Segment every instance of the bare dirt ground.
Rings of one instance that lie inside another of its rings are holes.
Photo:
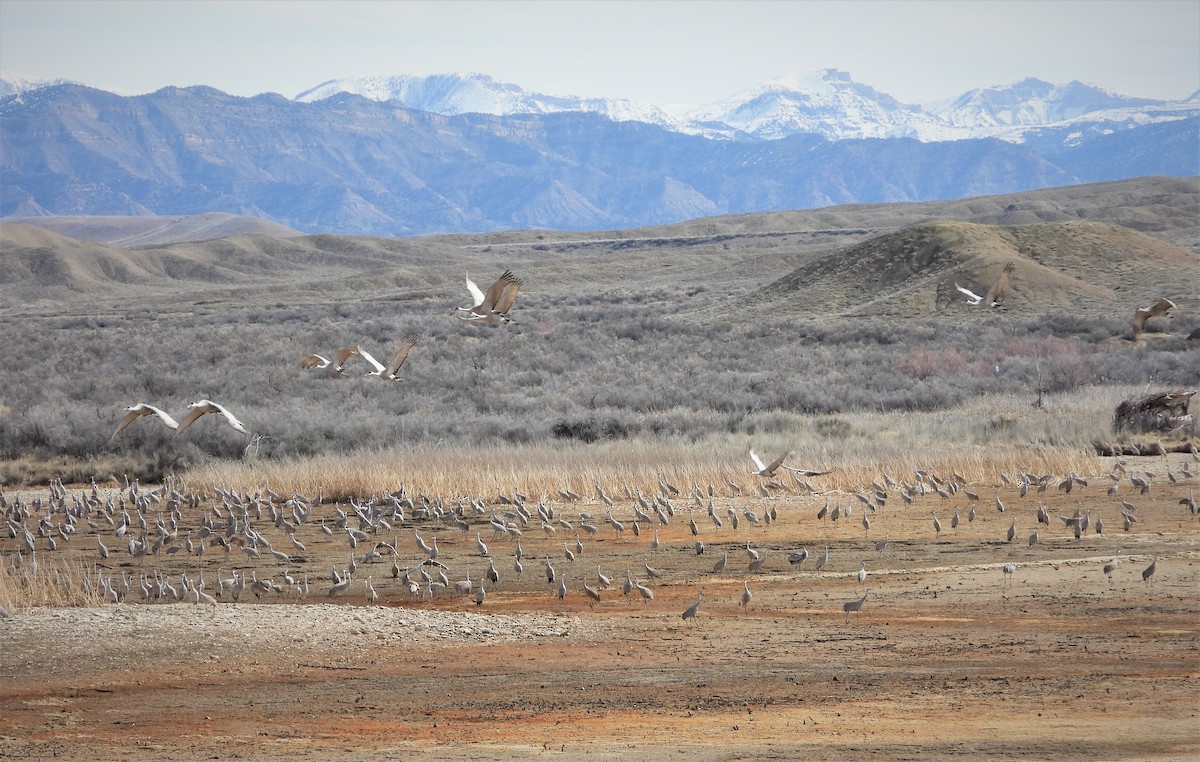
[[[442,591],[417,601],[391,572],[392,556],[362,562],[371,543],[358,543],[355,582],[344,596],[330,598],[330,568],[349,565],[347,533],[320,533],[337,518],[334,505],[318,505],[295,535],[306,545],[286,563],[210,546],[202,557],[182,551],[132,559],[107,526],[102,538],[115,551],[103,561],[88,525],[53,552],[38,550],[41,565],[72,559],[111,577],[204,572],[207,592],[234,567],[278,582],[284,573],[309,576],[310,595],[222,595],[217,605],[144,602],[136,589],[125,602],[90,608],[17,608],[0,620],[0,757],[21,759],[499,759],[541,757],[608,759],[1195,759],[1200,753],[1200,607],[1197,603],[1200,524],[1178,501],[1200,487],[1197,478],[1168,482],[1161,459],[1129,466],[1158,474],[1149,495],[1139,495],[1126,478],[1116,496],[1104,493],[1110,480],[1093,477],[1087,487],[1018,496],[1016,485],[972,484],[979,497],[976,519],[968,522],[969,498],[928,494],[906,507],[893,489],[866,529],[863,504],[847,493],[715,498],[720,529],[687,493],[674,498],[675,518],[618,535],[598,501],[552,504],[573,526],[546,533],[535,520],[523,529],[524,573],[514,571],[515,537],[495,535],[485,517],[472,518],[469,533],[428,519],[377,532],[375,540],[397,539],[401,565],[420,562],[412,527],[437,544],[450,581],[481,578],[488,565],[475,546],[479,530],[500,575],[482,604]],[[731,526],[729,508],[779,514],[770,524]],[[1090,509],[1093,526],[1078,540],[1057,516]],[[279,550],[291,544],[265,514],[253,526]],[[582,592],[582,582],[598,587],[597,566],[614,579],[597,604]],[[653,600],[621,594],[626,572],[653,590]],[[853,512],[835,523],[815,516],[827,500]],[[196,528],[201,509],[184,509],[177,542]],[[568,582],[564,599],[545,578],[547,559]],[[1138,522],[1122,532],[1120,500],[1133,502]],[[631,527],[633,502],[620,497],[614,515]],[[578,531],[579,511],[594,513],[597,534]],[[18,542],[4,534],[0,556],[10,565]],[[843,604],[868,591],[860,613],[843,613]],[[685,622],[680,614],[703,593],[699,615]],[[381,597],[371,606],[363,594],[368,574]],[[1037,526],[1037,502],[1047,504],[1052,523]],[[768,560],[752,573],[747,544]],[[809,559],[793,567],[786,556],[807,546]],[[707,548],[696,555],[689,514]],[[565,557],[578,535],[584,550],[571,562]],[[1119,553],[1120,566],[1107,578],[1101,568]],[[1141,574],[1157,555],[1156,573],[1146,582]],[[146,513],[150,523],[167,512],[160,504]],[[813,569],[827,544],[829,565]],[[754,597],[741,606],[745,582]],[[728,552],[725,571],[712,568]]]

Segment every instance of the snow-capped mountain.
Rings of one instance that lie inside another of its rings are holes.
[[[0,97],[11,95],[16,95],[50,86],[65,84],[79,84],[73,80],[61,79],[34,79],[26,77],[10,70],[0,69]]]
[[[1147,107],[1157,105],[1159,101],[1122,95],[1096,86],[1074,81],[1059,85],[1033,78],[1028,78],[1014,84],[971,90],[950,101],[928,107],[929,112],[939,117],[951,126],[975,131],[1014,126],[1042,126],[1069,121],[1094,112]]]
[[[1058,85],[1029,77],[1015,84],[976,89],[945,101],[923,105],[905,104],[834,68],[776,79],[711,104],[675,111],[626,99],[556,96],[528,91],[515,84],[499,82],[484,74],[446,74],[423,76],[358,77],[329,81],[295,96],[298,101],[313,102],[344,91],[379,101],[396,100],[410,108],[446,115],[485,113],[494,115],[587,112],[600,114],[616,121],[638,121],[657,125],[673,131],[716,139],[778,139],[802,133],[816,134],[828,140],[905,137],[927,142],[989,137],[1022,144],[1029,133],[1053,127],[1095,133],[1200,115],[1200,100],[1195,96],[1183,101],[1162,101],[1128,96],[1076,81]]]
[[[555,96],[529,91],[515,84],[499,82],[483,73],[459,74],[368,76],[330,80],[297,95],[294,99],[301,102],[314,102],[342,92],[352,93],[377,101],[397,100],[408,108],[445,115],[480,113],[499,115],[575,112],[597,113],[615,121],[634,121],[655,124],[677,132],[689,132],[686,123],[655,106],[621,98],[583,98],[572,96]]]
[[[908,137],[926,140],[950,137],[943,121],[925,112],[918,106],[907,105],[866,85],[854,82],[849,74],[835,69],[825,69],[801,77],[791,76],[773,80],[718,102],[691,110],[685,115],[693,121],[705,123],[722,123],[758,139],[776,139],[799,133],[817,133],[830,140]]]
[[[311,104],[343,92],[378,101],[398,101],[408,108],[449,116],[476,113],[502,115],[577,112],[597,114],[614,121],[648,123],[674,132],[714,139],[773,140],[800,134],[815,134],[827,140],[911,138],[924,142],[992,138],[1018,143],[1045,140],[1047,135],[1060,135],[1064,141],[1200,115],[1200,92],[1180,101],[1163,101],[1129,96],[1077,81],[1057,85],[1030,77],[1017,83],[976,89],[945,101],[920,105],[902,103],[834,68],[776,79],[711,104],[690,108],[665,108],[624,98],[561,96],[534,92],[480,73],[357,77],[331,80],[298,94],[294,101]],[[35,80],[0,69],[0,97],[62,84],[67,80]]]

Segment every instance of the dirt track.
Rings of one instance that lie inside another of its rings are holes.
[[[480,530],[502,578],[479,607],[467,596],[414,600],[391,574],[391,557],[361,565],[345,598],[328,598],[329,570],[350,560],[346,538],[320,535],[315,522],[335,516],[333,506],[318,506],[297,534],[309,548],[287,570],[308,574],[312,592],[304,603],[272,595],[216,605],[123,603],[94,609],[24,610],[0,621],[0,755],[8,758],[145,759],[579,758],[614,759],[1190,759],[1200,754],[1198,521],[1177,502],[1200,482],[1158,480],[1149,496],[1104,495],[1104,485],[1019,498],[1013,486],[979,485],[978,518],[967,523],[968,499],[923,496],[910,508],[893,498],[862,527],[861,503],[846,495],[718,499],[719,530],[698,507],[693,514],[708,548],[697,557],[687,522],[690,497],[675,497],[676,517],[659,529],[661,548],[650,550],[651,526],[617,537],[599,503],[555,504],[574,523],[580,510],[595,513],[600,530],[574,562],[566,561],[563,544],[575,545],[576,531],[524,530],[524,574],[513,572],[514,539],[493,537],[486,519],[473,520],[470,533],[419,522],[422,537],[436,537],[450,580],[480,577],[487,565],[474,548]],[[180,553],[135,559],[114,552],[101,568],[107,573],[205,571],[209,592],[233,565],[278,580],[285,566],[210,547],[203,558]],[[1076,539],[1057,517],[1078,507],[1104,513],[1105,532]],[[764,511],[772,504],[780,516],[773,525],[730,527],[724,509]],[[421,560],[408,524],[376,539],[397,538],[403,564]],[[56,552],[97,563],[95,537],[87,533]],[[615,581],[597,605],[581,592],[581,581],[597,586],[596,565]],[[568,593],[561,601],[543,576],[547,557],[567,577]],[[620,594],[626,570],[653,589],[654,600]],[[1039,498],[1052,515],[1036,546],[1027,544]],[[814,517],[827,498],[854,511],[834,524]],[[1140,522],[1122,532],[1119,499],[1133,501]],[[761,572],[749,573],[746,542],[768,558]],[[368,607],[361,583],[369,573],[382,598]],[[846,615],[841,605],[870,589],[861,613]],[[803,545],[812,555],[796,568],[785,557]],[[282,536],[265,520],[255,524],[278,548]],[[702,590],[704,599],[697,619],[680,619]],[[827,542],[831,562],[818,573],[812,565]],[[1109,580],[1101,569],[1120,550],[1121,564]],[[1159,560],[1151,584],[1140,575],[1155,554]],[[631,520],[629,501],[618,500],[617,517]],[[711,570],[725,550],[730,558],[722,575]],[[754,595],[748,606],[739,605],[745,579]],[[865,560],[870,577],[860,587],[856,572]],[[1014,516],[1018,531],[1010,544],[1004,536]],[[9,560],[15,541],[5,538],[0,545]],[[1019,565],[1009,579],[1000,568],[1008,561]],[[645,563],[664,576],[648,583]],[[935,539],[933,514],[945,527]]]

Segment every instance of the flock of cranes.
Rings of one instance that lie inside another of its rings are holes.
[[[507,269],[484,293],[468,275],[464,281],[472,300],[472,305],[455,307],[459,319],[478,324],[495,327],[511,323],[510,313],[523,281]],[[403,337],[400,348],[386,365],[380,362],[362,346],[343,348],[331,359],[319,354],[306,355],[299,363],[299,368],[323,370],[345,376],[347,362],[354,357],[361,357],[372,368],[364,374],[388,381],[399,381],[399,370],[421,337]],[[178,435],[201,415],[212,412],[220,413],[237,432],[249,435],[242,423],[224,407],[210,400],[201,400],[189,406],[188,415],[179,423],[161,409],[147,403],[138,403],[126,408],[127,414],[122,418],[113,434],[113,438],[140,416],[155,415]],[[1007,263],[984,295],[979,295],[955,282],[954,287],[965,296],[969,305],[1003,309],[1002,298],[1015,269],[1014,263]],[[1135,340],[1143,334],[1146,322],[1152,317],[1169,316],[1176,305],[1165,297],[1149,307],[1136,309],[1132,329]],[[752,452],[758,475],[773,476],[782,463],[782,458],[767,466]],[[821,475],[818,471],[809,475]]]
[[[814,514],[803,509],[822,495],[800,476],[822,473],[792,468],[790,484],[776,478],[787,452],[767,468],[753,452],[751,476],[762,491],[759,512],[732,504],[745,498],[738,482],[680,490],[664,478],[648,492],[627,485],[612,495],[597,482],[592,499],[566,488],[535,500],[514,491],[485,497],[433,498],[404,490],[342,505],[296,494],[280,495],[267,488],[243,495],[214,486],[196,491],[173,479],[150,491],[135,482],[121,489],[103,489],[95,483],[73,494],[60,483],[52,484],[48,500],[27,501],[0,493],[8,574],[29,573],[45,556],[67,549],[79,535],[94,537],[89,573],[79,583],[101,600],[111,602],[188,602],[214,605],[244,600],[303,601],[311,597],[356,599],[365,604],[464,599],[482,607],[493,594],[528,590],[539,576],[559,601],[578,595],[594,607],[618,592],[651,605],[659,585],[699,584],[696,601],[681,614],[684,620],[698,619],[705,596],[721,586],[706,581],[742,577],[735,605],[745,608],[756,600],[749,581],[758,574],[855,579],[859,594],[841,604],[845,617],[862,612],[869,599],[867,562],[860,558],[857,572],[831,570],[830,523],[850,521],[860,511],[866,546],[881,560],[895,545],[892,532],[870,542],[872,519],[906,533],[901,541],[910,552],[925,542],[939,541],[943,528],[934,514],[933,537],[919,535],[917,501],[960,501],[951,531],[971,525],[981,507],[980,497],[962,477],[917,470],[911,480],[884,479],[848,493],[824,492],[825,505]],[[996,514],[1030,511],[1029,501],[1054,488],[1064,494],[1087,487],[1085,478],[1024,473],[1000,479],[1015,495],[993,501]],[[1087,500],[1119,502],[1126,533],[1139,521],[1137,506],[1116,494],[1125,480],[1145,496],[1155,482],[1155,474],[1126,472],[1118,463],[1109,488]],[[1017,519],[993,539],[977,538],[985,553],[999,551],[1003,585],[1007,586],[1021,565],[1012,560]],[[808,573],[809,547],[789,551],[771,538],[782,522],[793,527],[785,536],[827,536]],[[1103,538],[1103,524],[1090,508],[1059,516],[1068,537],[1088,532]],[[626,562],[623,586],[602,569],[598,547],[610,563]],[[1196,478],[1186,462],[1177,473],[1167,471],[1170,485]],[[1110,581],[1120,570],[1121,548],[1101,570]],[[719,552],[709,572],[686,560]],[[685,532],[686,541],[661,542],[659,531]],[[1196,516],[1194,488],[1177,503]],[[1153,584],[1158,555],[1141,573],[1142,582]],[[1038,500],[1035,521],[1050,526],[1050,512]],[[839,544],[845,554],[859,545],[843,538]],[[510,573],[496,563],[510,555]],[[530,560],[542,567],[540,575],[528,569]],[[744,568],[733,557],[745,553]]]
[[[518,576],[524,572],[521,538],[533,521],[547,534],[564,528],[595,537],[606,522],[621,540],[628,525],[639,538],[644,528],[655,526],[648,552],[660,550],[658,526],[666,527],[677,514],[678,490],[661,480],[651,495],[625,487],[633,515],[623,520],[614,515],[614,500],[597,483],[595,496],[606,505],[607,521],[598,523],[590,512],[580,511],[577,520],[566,519],[544,498],[533,503],[518,495],[502,499],[503,515],[480,498],[458,499],[454,504],[396,493],[381,498],[332,506],[335,514],[320,517],[318,540],[341,537],[349,545],[349,564],[328,574],[328,597],[349,595],[359,567],[392,557],[392,575],[413,598],[433,598],[440,590],[471,597],[478,606],[486,602],[489,584],[495,589],[501,578],[481,531],[476,531],[475,551],[488,565],[483,574],[450,583],[435,540],[428,544],[413,527],[419,560],[402,565],[398,532],[389,543],[382,534],[421,519],[437,519],[464,531],[486,518],[498,537],[516,538],[512,569]],[[34,515],[25,505],[4,505],[9,534],[33,555],[39,535],[51,541],[57,514],[64,516],[57,532],[64,542],[83,520],[95,534],[101,560],[112,558],[102,536],[107,530],[124,543],[130,558],[179,553],[178,532],[186,521],[182,508],[207,506],[187,534],[186,554],[201,556],[206,546],[219,545],[232,556],[235,546],[247,563],[269,558],[288,564],[301,562],[309,549],[296,537],[315,507],[325,504],[296,495],[284,499],[270,492],[241,496],[214,488],[196,495],[168,486],[146,493],[139,492],[136,484],[102,500],[96,486],[67,506],[64,488],[56,490],[34,533],[24,522]],[[146,598],[169,596],[213,603],[228,592],[236,600],[246,588],[256,595],[309,595],[309,576],[294,577],[284,568],[280,582],[253,569],[219,578],[216,596],[205,590],[202,572],[195,580],[182,573],[177,588],[160,573],[144,574],[139,586]],[[865,538],[892,494],[908,506],[925,494],[968,497],[966,524],[975,521],[978,499],[961,477],[944,480],[919,470],[912,485],[889,478],[854,496],[863,507],[860,521]],[[484,293],[468,276],[465,280],[472,304],[455,308],[458,319],[493,328],[511,323],[511,311],[523,281],[506,270]],[[359,356],[372,368],[364,374],[393,382],[420,338],[408,336],[386,366],[361,346],[341,349],[332,359],[313,354],[300,361],[300,367],[345,375],[349,360]],[[240,434],[250,433],[232,412],[210,399],[193,402],[179,422],[161,408],[142,402],[126,408],[112,438],[141,417],[155,417],[178,435],[206,414],[215,413]],[[798,494],[817,491],[803,479],[827,475],[831,470],[810,470],[783,465],[791,453],[785,452],[767,465],[752,448],[749,452],[759,498],[772,502],[787,488],[778,478],[783,471],[792,474]],[[695,485],[687,514],[695,555],[709,552],[693,513],[704,507],[714,532],[724,529],[726,520],[715,508],[717,490],[710,484],[706,493]],[[1010,262],[982,296],[954,283],[971,305],[998,309],[1015,267]],[[778,506],[771,502],[764,513],[727,508],[728,531],[737,531],[743,520],[752,527],[767,527],[779,520]],[[653,584],[665,575],[647,562],[643,564],[645,584],[626,570],[625,595],[635,592],[645,601],[654,600]],[[134,582],[101,577],[95,584],[107,600],[125,600]],[[1140,335],[1148,318],[1167,315],[1175,305],[1163,298],[1149,308],[1136,310],[1134,336]],[[595,605],[614,582],[597,567],[594,587],[582,581],[581,591]],[[560,600],[570,594],[567,578],[545,557],[545,575]],[[815,518],[821,522],[851,516],[856,501],[830,508],[828,499]],[[770,556],[746,543],[747,573],[762,572]],[[1090,524],[1090,511],[1070,517],[1059,516],[1078,539]],[[1044,492],[1051,476],[1020,476],[1020,498],[1033,488]],[[585,555],[579,533],[573,547],[564,541],[561,561],[572,565]],[[287,535],[272,542],[258,526],[265,508],[271,515],[270,525]],[[371,574],[360,585],[368,604],[382,597]],[[810,555],[806,547],[787,554],[788,567],[799,568]],[[732,570],[728,547],[711,569],[717,576]],[[845,615],[860,612],[869,597],[867,592],[843,605]],[[828,543],[813,565],[819,573],[831,562]],[[146,515],[164,500],[170,511],[158,514],[152,531]],[[683,614],[685,621],[699,616],[703,592]],[[743,581],[740,605],[747,606],[754,599],[748,580]],[[1065,491],[1087,482],[1071,474],[1059,486]],[[1004,534],[1004,542],[1011,545],[1018,531],[1015,517]],[[1136,519],[1128,502],[1122,510],[1127,532]],[[931,519],[935,541],[944,530],[936,513]],[[872,544],[880,555],[888,546],[890,534]],[[1110,578],[1120,565],[1116,556],[1103,570]],[[741,497],[741,487],[729,480],[729,498]],[[856,574],[860,587],[868,576],[865,561]],[[582,498],[566,489],[559,494],[568,503]],[[1044,506],[1038,506],[1037,522],[1050,523]],[[1134,474],[1130,482],[1146,491],[1148,482]],[[1007,581],[1018,566],[1010,562],[1002,567]],[[961,526],[960,511],[949,521],[952,531]],[[1156,559],[1142,576],[1151,581]],[[1007,510],[998,495],[995,502],[998,513]],[[1101,533],[1103,523],[1098,515],[1093,530]],[[1028,547],[1040,542],[1036,528]],[[369,548],[358,557],[359,542]]]
[[[455,308],[459,318],[473,323],[495,327],[513,322],[509,316],[523,282],[507,269],[484,294],[468,275],[465,284],[473,300],[472,306]],[[386,365],[380,362],[368,351],[361,346],[343,348],[331,359],[318,354],[308,355],[299,362],[299,368],[323,370],[340,375],[346,375],[346,364],[354,357],[360,357],[372,367],[365,375],[387,381],[398,381],[400,369],[419,340],[420,336],[409,336],[402,339],[400,348]],[[125,408],[126,414],[119,422],[110,440],[140,417],[153,415],[178,435],[205,413],[219,413],[234,430],[249,436],[249,431],[227,408],[211,400],[203,399],[188,406],[188,414],[179,422],[160,408],[147,403],[137,403]]]

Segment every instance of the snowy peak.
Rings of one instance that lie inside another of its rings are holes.
[[[446,115],[457,115],[467,113],[484,113],[498,115],[574,112],[597,113],[615,121],[637,121],[655,124],[677,131],[688,131],[686,124],[658,107],[621,98],[581,98],[573,96],[556,96],[528,91],[515,84],[499,82],[483,73],[462,74],[410,75],[356,77],[328,81],[296,96],[297,101],[310,102],[329,97],[340,92],[352,93],[377,101],[397,100],[407,108]]]
[[[1160,102],[1153,100],[1126,96],[1095,86],[1076,81],[1058,85],[1034,78],[1028,78],[1014,84],[972,90],[947,103],[931,108],[931,112],[953,126],[975,130],[997,127],[1026,126],[1041,126],[1068,121],[1096,112],[1150,106]]]
[[[940,120],[922,111],[919,107],[906,105],[870,86],[855,82],[848,73],[835,69],[824,69],[810,74],[789,76],[767,82],[724,100],[689,111],[686,116],[697,122],[721,122],[759,139],[775,139],[798,133],[816,133],[833,140],[856,138],[937,137],[944,131]]]
[[[21,94],[46,87],[67,84],[80,84],[74,81],[63,79],[35,79],[26,77],[10,70],[0,69],[0,97]]]

